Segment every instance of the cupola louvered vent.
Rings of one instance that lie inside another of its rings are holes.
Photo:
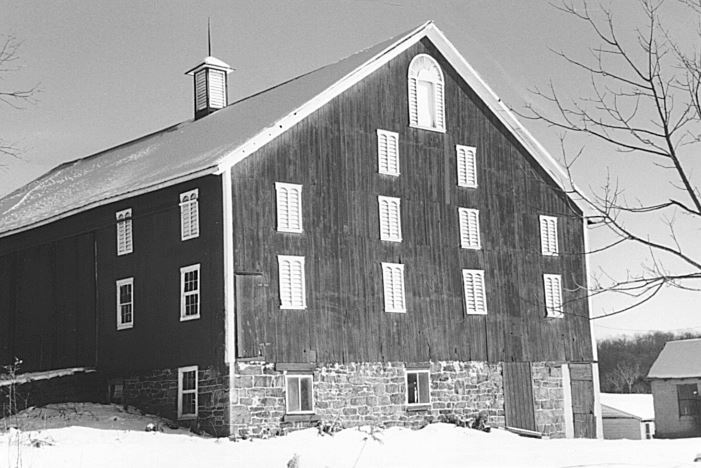
[[[195,120],[227,106],[228,95],[227,74],[234,70],[221,60],[210,56],[205,58],[201,64],[185,73],[194,77],[194,96]]]

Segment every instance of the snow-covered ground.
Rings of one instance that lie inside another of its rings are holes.
[[[20,435],[20,466],[28,468],[50,467],[54,468],[107,467],[149,468],[208,467],[285,468],[296,454],[299,468],[372,467],[561,467],[701,467],[694,459],[701,451],[701,438],[672,440],[613,441],[595,440],[542,440],[523,438],[501,430],[486,433],[445,424],[432,424],[420,430],[397,428],[374,431],[368,427],[343,430],[333,436],[321,435],[314,429],[294,432],[286,436],[262,440],[233,441],[195,436],[181,429],[172,430],[156,417],[124,412],[120,407],[88,404],[63,404],[24,412],[19,419],[24,431],[5,430],[5,421],[0,420],[0,467],[15,467],[17,460],[17,440]],[[164,432],[145,432],[145,428],[150,422],[163,427]]]

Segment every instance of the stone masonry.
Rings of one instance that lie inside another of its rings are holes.
[[[564,407],[564,397],[561,364],[556,364],[544,362],[538,362],[531,365],[533,389],[536,430],[550,437],[565,437]]]

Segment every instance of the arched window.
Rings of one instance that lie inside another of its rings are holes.
[[[409,117],[410,126],[441,131],[445,131],[444,98],[444,81],[442,72],[436,61],[427,54],[418,54],[409,65],[408,80]]]

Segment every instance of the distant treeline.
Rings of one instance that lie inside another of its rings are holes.
[[[597,345],[598,353],[601,391],[612,393],[651,393],[649,382],[645,380],[650,368],[667,341],[701,337],[701,333],[685,333],[677,334],[665,332],[655,332],[631,337],[625,336],[600,340]]]

